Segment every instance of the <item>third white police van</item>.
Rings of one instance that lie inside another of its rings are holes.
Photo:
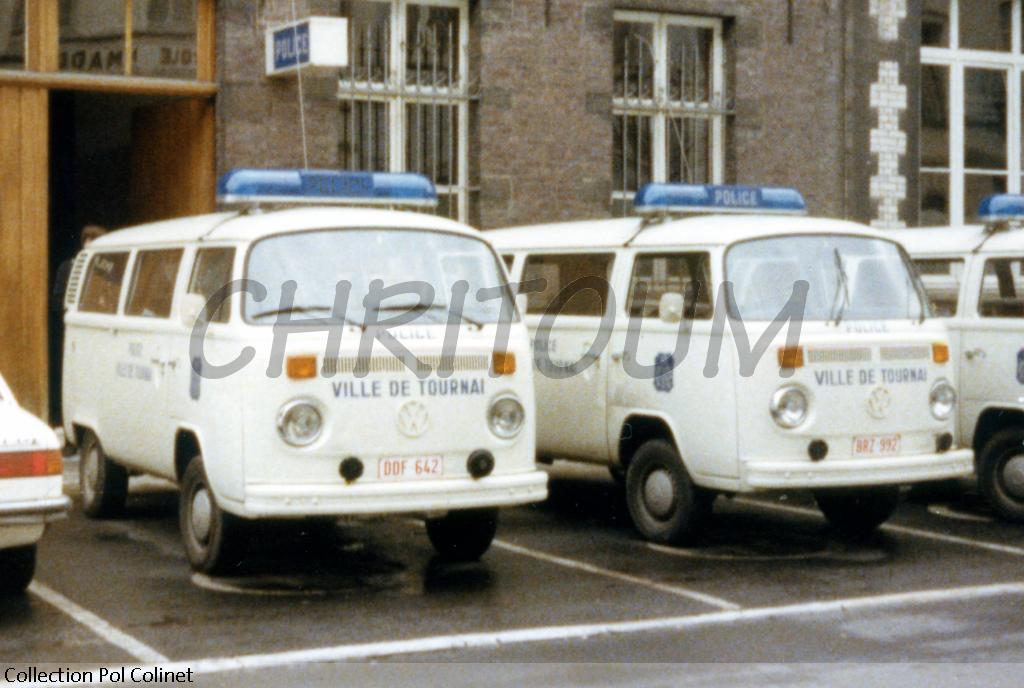
[[[499,230],[488,233],[527,293],[527,323],[534,335],[539,456],[605,464],[625,479],[630,515],[643,537],[673,543],[693,534],[717,495],[777,489],[812,489],[822,512],[834,526],[851,534],[869,533],[890,516],[898,501],[900,485],[968,474],[973,453],[954,447],[955,368],[948,360],[948,335],[943,321],[929,317],[923,290],[902,247],[874,230],[848,222],[804,217],[804,200],[792,189],[652,184],[639,191],[634,204],[640,216]],[[800,289],[807,291],[798,333],[779,317]]]
[[[979,491],[1003,518],[1024,522],[1024,269],[1024,195],[995,195],[984,200],[978,212],[983,224],[966,226],[900,230],[889,234],[903,243],[917,265],[935,313],[948,319],[954,361],[960,368],[959,438],[963,445],[973,447],[977,457],[976,466]]]
[[[441,554],[456,559],[476,559],[491,545],[499,507],[543,500],[547,476],[535,467],[533,395],[528,334],[517,315],[498,256],[475,229],[435,216],[386,208],[434,202],[434,186],[418,175],[282,170],[237,170],[222,178],[219,189],[224,203],[256,203],[266,207],[179,219],[117,231],[94,242],[77,258],[68,289],[63,390],[65,431],[80,448],[83,504],[88,516],[103,517],[124,509],[129,472],[152,474],[180,483],[180,527],[192,567],[208,572],[229,570],[241,557],[248,523],[260,519],[317,519],[398,513],[425,514],[429,537]],[[462,312],[450,307],[453,298],[465,300]]]

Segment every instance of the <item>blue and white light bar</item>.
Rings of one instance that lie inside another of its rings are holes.
[[[433,207],[438,203],[434,185],[424,176],[412,173],[394,173],[291,169],[267,169],[237,168],[220,177],[217,190],[218,201],[227,205],[290,204],[318,204],[362,206],[368,205]]]
[[[979,207],[978,214],[980,220],[987,224],[992,224],[1010,222],[1024,222],[1024,195],[1016,194],[999,194],[989,196],[983,200]]]
[[[640,215],[690,213],[715,214],[728,213],[806,215],[806,205],[800,193],[794,189],[779,187],[761,187],[730,185],[712,185],[652,183],[642,186],[634,196],[634,210]]]

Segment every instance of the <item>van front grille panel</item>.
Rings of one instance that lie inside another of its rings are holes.
[[[422,370],[435,371],[441,366],[442,356],[438,354],[421,355],[417,357],[407,356],[403,359],[391,354],[370,356],[368,363],[368,373],[400,373],[412,370]],[[452,367],[455,372],[478,371],[488,371],[490,367],[490,357],[485,354],[459,354],[452,357]],[[360,359],[356,356],[323,359],[322,375],[353,374]]]

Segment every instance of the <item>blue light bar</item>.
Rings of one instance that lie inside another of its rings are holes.
[[[1024,195],[1014,194],[1000,194],[989,196],[983,200],[979,207],[978,214],[980,220],[986,223],[996,223],[1014,221],[1024,221]]]
[[[729,185],[711,185],[652,183],[642,186],[634,196],[634,209],[639,214],[698,213],[748,213],[797,215],[806,213],[806,205],[800,193],[794,189],[778,187],[760,187]]]
[[[220,178],[217,189],[218,199],[223,204],[298,203],[341,205],[434,206],[438,203],[434,185],[425,177],[419,174],[320,170],[239,168],[230,171]]]

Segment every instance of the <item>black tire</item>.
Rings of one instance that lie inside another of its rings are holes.
[[[446,560],[457,562],[467,562],[479,560],[490,547],[496,534],[498,521],[498,510],[493,508],[452,511],[442,518],[426,520],[426,527],[428,536],[437,553]]]
[[[0,550],[0,596],[11,596],[23,594],[33,579],[36,565],[36,545],[32,545]]]
[[[116,517],[124,513],[128,492],[128,484],[129,478],[127,470],[107,457],[99,440],[92,431],[86,431],[80,449],[80,489],[83,511],[89,518],[100,519]]]
[[[996,434],[986,443],[979,455],[977,466],[979,491],[988,504],[1005,520],[1016,522],[1024,522],[1024,430],[1008,430]]]
[[[188,560],[194,570],[212,575],[224,575],[237,571],[245,554],[246,544],[245,522],[232,514],[223,511],[217,504],[205,473],[201,456],[196,456],[189,463],[182,478],[179,507],[179,525]]]
[[[629,465],[626,483],[626,498],[629,512],[635,527],[645,539],[658,543],[677,544],[691,540],[711,510],[714,494],[702,491],[693,484],[680,456],[672,444],[663,440],[652,440],[643,444],[635,453]]]
[[[848,488],[832,490],[823,490],[815,493],[815,498],[820,510],[833,528],[844,536],[861,539],[870,535],[893,514],[900,501],[900,491],[898,485],[868,488]]]

